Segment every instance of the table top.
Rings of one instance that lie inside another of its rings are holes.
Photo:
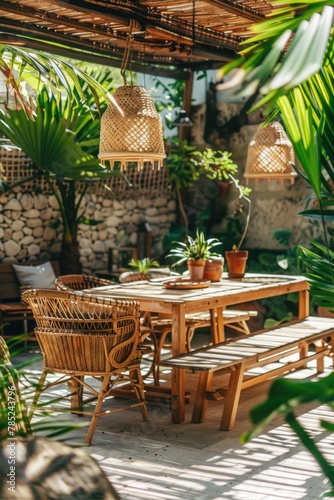
[[[209,301],[225,297],[228,304],[229,303],[244,301],[245,297],[265,295],[275,295],[308,289],[308,285],[306,279],[301,276],[279,275],[252,274],[248,272],[243,279],[237,280],[233,280],[228,278],[227,274],[224,274],[222,280],[218,282],[211,282],[207,288],[181,289],[176,289],[164,288],[163,282],[167,279],[172,281],[176,277],[163,279],[153,279],[149,281],[142,281],[106,286],[85,290],[85,293],[116,298],[132,299],[133,300],[169,303],[186,303],[207,300]]]

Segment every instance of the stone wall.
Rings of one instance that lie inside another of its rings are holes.
[[[158,256],[162,251],[162,238],[168,231],[171,223],[176,217],[176,201],[169,196],[162,195],[149,199],[142,198],[119,201],[96,194],[85,194],[85,214],[88,218],[104,221],[96,226],[92,226],[81,224],[78,232],[81,258],[85,272],[94,272],[100,269],[106,269],[107,263],[107,251],[108,247],[127,246],[136,246],[137,240],[137,233],[140,223],[145,222],[150,225],[152,232],[152,256]],[[22,191],[16,188],[15,192],[0,195],[0,261],[21,261],[55,259],[59,256],[62,234],[61,224],[57,229],[50,227],[50,223],[59,217],[59,211],[57,203],[53,195],[37,194]]]

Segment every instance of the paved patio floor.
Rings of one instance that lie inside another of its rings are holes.
[[[163,398],[148,405],[149,420],[144,422],[139,409],[128,410],[100,418],[94,436],[92,446],[86,449],[98,462],[123,500],[145,499],[150,500],[218,500],[222,499],[239,500],[317,500],[329,487],[318,465],[304,448],[288,425],[278,418],[267,427],[263,433],[244,446],[240,443],[240,437],[243,432],[250,429],[249,410],[256,404],[263,401],[269,384],[264,383],[244,391],[241,398],[235,428],[228,432],[218,430],[224,401],[209,402],[206,421],[200,424],[191,424],[192,404],[187,405],[185,422],[181,424],[171,424],[170,402]],[[300,418],[327,456],[334,461],[334,435],[321,429],[318,422],[322,417],[334,422],[334,413],[326,406],[320,407],[309,406],[301,408]],[[69,443],[81,445],[84,441],[85,430],[79,430],[68,439]],[[197,374],[187,373],[187,385],[193,398],[197,380]],[[298,371],[298,377],[316,379],[315,368]],[[163,380],[168,383],[169,373],[166,369]],[[328,364],[324,375],[330,373],[331,368]],[[89,418],[80,418],[88,423]]]

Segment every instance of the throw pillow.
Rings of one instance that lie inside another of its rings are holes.
[[[45,263],[34,266],[33,265],[25,266],[13,264],[13,267],[20,285],[21,286],[25,286],[33,288],[50,289],[56,289],[55,281],[56,277],[52,266],[50,262]]]

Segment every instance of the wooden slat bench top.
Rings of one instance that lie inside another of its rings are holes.
[[[282,326],[229,341],[199,349],[161,361],[162,366],[166,366],[203,371],[215,371],[230,367],[245,360],[249,361],[253,358],[259,360],[267,354],[272,354],[298,346],[303,341],[315,341],[323,338],[325,333],[329,333],[334,330],[334,319],[315,317],[310,316],[304,320],[286,326]]]
[[[241,392],[243,389],[306,366],[309,361],[316,360],[318,372],[324,371],[323,356],[333,356],[334,344],[334,319],[310,316],[305,319],[274,328],[221,343],[198,349],[161,361],[161,365],[175,368],[199,371],[199,378],[192,417],[192,423],[204,422],[208,399],[217,400],[225,397],[224,406],[220,426],[221,431],[233,429]],[[219,387],[213,390],[211,388],[214,373],[220,371],[229,373],[227,387]],[[309,351],[310,344],[314,344],[316,351]],[[297,354],[297,359],[290,357]],[[255,374],[251,372],[255,367]]]

